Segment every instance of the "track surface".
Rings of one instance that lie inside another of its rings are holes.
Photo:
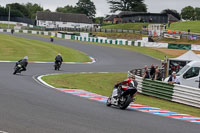
[[[22,75],[12,75],[14,63],[0,63],[0,131],[6,131],[10,133],[130,133],[128,132],[140,133],[199,133],[200,129],[200,125],[196,124],[164,117],[131,110],[121,110],[114,108],[107,108],[104,104],[60,92],[50,88],[45,87],[33,80],[33,76],[52,73],[56,73],[53,69],[53,64],[29,64],[27,72],[22,73]],[[63,40],[57,40],[56,38],[55,43],[80,50],[97,59],[97,63],[90,65],[62,65],[62,72],[126,72],[134,68],[144,67],[144,65],[159,64],[160,62],[152,58],[135,52],[114,48],[81,43]],[[48,41],[50,39],[28,35],[16,34],[16,36],[44,41]]]

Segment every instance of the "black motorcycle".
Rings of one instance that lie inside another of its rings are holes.
[[[23,68],[21,64],[17,64],[14,68],[14,74],[13,72],[14,75],[18,73],[22,73],[20,72],[24,69]]]
[[[59,71],[61,66],[61,62],[55,62],[54,66],[55,70],[58,70]]]
[[[50,40],[52,43],[54,40],[54,38],[51,37]]]
[[[133,98],[134,92],[133,94],[134,90],[133,89],[129,89],[125,91],[122,91],[121,87],[120,89],[121,86],[117,88],[114,88],[112,95],[108,98],[106,104],[107,106],[111,106],[111,105],[119,107],[121,109],[126,109],[132,101],[133,103],[135,99]]]

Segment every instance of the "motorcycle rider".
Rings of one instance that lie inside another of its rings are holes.
[[[136,96],[137,90],[137,86],[138,84],[136,80],[135,79],[135,75],[131,73],[128,75],[128,79],[125,80],[115,85],[115,88],[118,88],[120,85],[120,88],[118,90],[118,98],[120,98],[128,93],[129,93],[134,97]]]
[[[20,71],[26,71],[26,68],[28,64],[28,56],[23,57],[25,58],[19,60],[16,64],[16,66],[20,64],[22,66],[22,70]]]
[[[58,63],[60,64],[60,68],[63,61],[62,57],[60,53],[59,52],[55,59],[55,64],[59,64]]]
[[[52,34],[50,37],[50,41],[53,42],[54,40],[54,36]]]

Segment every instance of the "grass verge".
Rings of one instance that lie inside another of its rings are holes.
[[[178,22],[172,23],[168,29],[172,30],[183,31],[188,32],[188,29],[190,29],[190,32],[196,33],[200,33],[200,28],[199,24],[200,26],[200,21],[187,21],[183,22]]]
[[[58,88],[63,88],[80,89],[88,91],[102,95],[106,96],[110,96],[111,95],[114,84],[125,79],[127,77],[127,73],[101,73],[81,74],[76,73],[74,74],[61,74],[57,75],[45,76],[42,79],[49,84]],[[200,109],[198,108],[193,107],[164,100],[139,94],[136,96],[136,100],[135,103],[141,104],[168,110],[191,115],[200,117]]]
[[[91,61],[89,57],[85,54],[79,51],[69,48],[63,46],[57,45],[50,43],[34,40],[17,37],[11,36],[13,35],[0,34],[0,60],[6,60],[15,61],[20,59],[25,56],[27,56],[29,57],[29,61],[54,61],[54,59],[57,54],[57,53],[61,53],[65,62],[86,62]]]

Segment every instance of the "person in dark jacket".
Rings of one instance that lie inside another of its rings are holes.
[[[16,67],[19,63],[22,67],[22,70],[20,71],[26,71],[26,68],[28,64],[28,56],[26,56],[22,59],[20,60],[16,63]]]
[[[152,80],[157,80],[162,81],[162,75],[159,69],[160,68],[156,68],[155,72],[153,76]]]
[[[58,54],[55,58],[55,64],[56,64],[60,63],[60,67],[63,61],[62,57],[60,53],[58,53]]]
[[[155,68],[153,64],[152,63],[150,70],[150,76],[152,79],[155,73]]]

